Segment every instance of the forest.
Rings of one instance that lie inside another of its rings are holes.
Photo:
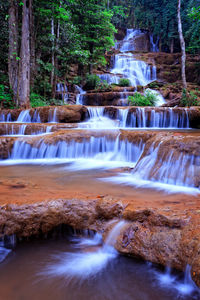
[[[178,31],[177,10],[177,0],[157,0],[153,1],[143,0],[121,0],[105,1],[63,0],[59,1],[31,0],[20,1],[16,0],[10,0],[0,2],[0,95],[1,107],[7,108],[36,106],[60,103],[56,96],[56,86],[57,82],[70,84],[83,82],[87,76],[100,66],[105,66],[107,62],[105,56],[114,46],[118,30],[129,28],[138,28],[149,31],[158,45],[160,51],[168,53],[177,53],[181,51]],[[199,55],[200,47],[200,0],[183,0],[181,7],[181,18],[187,54]],[[70,72],[73,65],[78,65],[77,73],[71,77]]]

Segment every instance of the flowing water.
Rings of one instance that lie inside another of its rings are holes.
[[[16,300],[27,299],[27,295],[29,300],[52,300],[56,299],[61,300],[84,300],[89,299],[102,300],[106,299],[110,300],[114,299],[139,300],[143,299],[148,300],[168,300],[177,299],[190,300],[199,299],[198,291],[188,278],[177,273],[165,275],[165,272],[152,265],[141,262],[120,256],[109,244],[102,245],[101,236],[92,234],[71,234],[65,235],[58,235],[45,241],[41,240],[20,243],[14,251],[10,253],[7,260],[0,267],[0,281],[1,299],[12,300]],[[119,230],[124,223],[118,223],[115,228]],[[164,280],[163,277],[168,277],[168,280]]]
[[[156,65],[150,65],[141,60],[137,60],[135,56],[131,51],[135,51],[135,45],[134,43],[135,39],[145,34],[140,30],[131,29],[127,29],[127,33],[126,36],[122,42],[116,44],[116,47],[120,50],[119,54],[114,55],[114,65],[110,72],[110,73],[99,75],[102,80],[106,80],[110,84],[114,83],[118,84],[121,78],[127,78],[131,81],[131,86],[137,87],[138,86],[146,86],[151,82],[157,80],[156,71]]]
[[[43,129],[34,129],[29,137],[26,133],[31,123],[42,123],[38,110],[23,110],[15,121],[10,114],[0,113],[0,127],[4,126],[4,139],[14,139],[14,146],[9,152],[8,159],[0,160],[0,204],[11,203],[22,204],[54,199],[96,199],[100,197],[111,197],[126,204],[134,202],[135,210],[141,206],[162,209],[166,206],[172,210],[185,208],[192,209],[194,201],[198,204],[200,189],[198,180],[200,169],[200,155],[198,151],[183,151],[176,146],[168,149],[165,145],[168,135],[161,135],[159,140],[145,140],[144,133],[148,130],[149,135],[163,133],[167,129],[172,141],[177,134],[184,141],[187,136],[194,141],[199,135],[198,131],[194,132],[190,129],[190,109],[182,108],[116,107],[111,114],[109,108],[88,106],[88,119],[78,125],[78,129],[66,129],[51,135],[59,120],[57,107],[49,109],[48,124],[41,124]],[[16,238],[12,237],[0,241],[0,288],[2,300],[17,300],[28,299],[32,300],[93,299],[161,300],[176,299],[199,299],[198,291],[191,279],[189,265],[184,276],[169,269],[163,272],[154,266],[122,257],[114,249],[115,242],[125,223],[119,220],[114,225],[104,245],[101,235],[61,237],[56,240],[46,240],[19,243],[16,249],[12,250]],[[143,34],[140,30],[127,30],[127,34],[123,42],[118,45],[120,52],[115,55],[113,68],[109,74],[100,75],[101,79],[106,80],[110,83],[117,83],[121,77],[129,78],[133,86],[145,85],[156,79],[156,67],[137,60],[133,53],[127,51],[134,51],[134,39]],[[85,92],[77,86],[76,104],[83,104]],[[157,40],[151,36],[152,51],[157,51]],[[165,101],[158,92],[154,91],[158,98],[158,107]],[[57,85],[57,92],[64,94],[63,85]],[[126,98],[126,91],[123,91],[122,98]],[[138,135],[131,140],[131,133]]]

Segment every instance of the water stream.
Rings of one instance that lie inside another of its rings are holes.
[[[4,114],[0,112],[0,122],[7,126],[5,131],[6,139],[16,137],[9,152],[8,158],[0,161],[0,176],[3,183],[1,187],[8,200],[18,198],[21,192],[16,189],[14,194],[11,189],[16,187],[19,181],[24,188],[21,197],[41,200],[53,197],[62,199],[66,194],[73,199],[74,195],[88,199],[88,192],[92,199],[100,193],[129,201],[133,199],[156,198],[168,200],[166,194],[177,194],[183,198],[200,195],[200,189],[198,180],[200,169],[200,155],[195,151],[191,152],[177,147],[168,148],[164,147],[165,137],[161,136],[159,142],[150,137],[145,140],[139,130],[143,131],[170,130],[172,141],[174,132],[178,130],[178,134],[190,128],[190,112],[189,108],[123,107],[109,108],[102,106],[96,107],[87,105],[88,115],[86,120],[78,124],[78,128],[69,132],[62,131],[51,135],[52,123],[59,123],[58,109],[52,107],[49,111],[47,125],[43,129],[33,130],[30,137],[26,135],[28,126],[32,123],[41,123],[40,111],[25,110],[20,113],[17,120],[13,120],[10,113]],[[0,268],[0,288],[3,299],[12,300],[26,299],[28,294],[30,300],[43,299],[61,299],[78,300],[95,299],[99,300],[108,299],[130,299],[139,300],[144,299],[153,300],[158,299],[167,300],[179,297],[187,300],[198,299],[199,295],[195,285],[191,280],[189,265],[184,279],[168,268],[164,273],[156,268],[121,257],[113,247],[118,235],[125,225],[124,221],[117,220],[103,245],[101,234],[82,237],[73,236],[70,240],[63,240],[56,242],[42,242],[35,248],[25,243],[20,246],[16,252],[7,247],[5,240],[0,240],[0,261],[4,261]],[[125,39],[119,44],[115,46],[121,51],[114,57],[114,65],[110,73],[100,75],[100,79],[117,84],[122,77],[130,80],[132,86],[145,85],[156,79],[156,67],[142,61],[138,61],[133,53],[128,51],[134,51],[134,39],[144,33],[139,30],[128,29]],[[77,86],[76,104],[83,104],[85,91]],[[152,51],[158,51],[156,38],[151,36]],[[158,97],[158,107],[164,103],[164,99],[157,91],[153,91]],[[127,137],[129,129],[134,134],[137,128],[138,138]],[[57,86],[57,92],[63,92],[63,86]],[[37,137],[36,134],[46,136]],[[7,179],[3,182],[3,175]],[[16,186],[12,183],[16,180]],[[123,135],[124,129],[127,134]]]

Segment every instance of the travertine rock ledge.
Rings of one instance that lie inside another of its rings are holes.
[[[82,200],[57,200],[53,201],[19,206],[15,205],[6,205],[0,207],[0,235],[6,235],[16,234],[19,237],[28,237],[34,235],[38,235],[42,233],[46,233],[55,227],[61,224],[66,224],[78,229],[91,229],[103,233],[104,239],[108,232],[113,225],[110,221],[124,219],[127,221],[119,234],[115,247],[119,252],[163,265],[168,265],[183,271],[188,263],[192,266],[192,277],[199,287],[200,285],[200,211],[185,211],[180,214],[171,211],[151,209],[143,209],[139,210],[108,198],[100,198],[86,201]]]

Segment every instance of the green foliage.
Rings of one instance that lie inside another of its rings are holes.
[[[144,95],[138,92],[135,93],[134,96],[129,96],[128,99],[130,105],[133,106],[155,106],[157,99],[157,98],[154,94],[147,90]]]
[[[187,107],[193,106],[197,106],[198,104],[198,96],[192,91],[188,92],[184,89],[183,88],[181,100],[181,105]]]
[[[72,83],[72,84],[80,86],[83,80],[82,76],[77,76],[73,78]]]
[[[6,90],[6,86],[2,84],[0,84],[0,103],[1,107],[6,108],[14,108],[14,105],[13,105],[11,93],[8,91],[7,92]],[[8,88],[7,89],[8,90]]]
[[[46,99],[40,95],[35,93],[31,93],[30,98],[30,103],[32,107],[37,107],[46,106],[47,104]]]
[[[93,90],[98,88],[101,82],[100,77],[95,74],[89,74],[88,76],[87,74],[86,80],[86,84],[84,85],[84,89],[87,90]]]
[[[99,81],[101,82],[97,85],[96,90],[105,91],[111,91],[112,89],[112,87],[106,82],[108,81],[102,80],[104,81]]]
[[[129,79],[125,78],[121,78],[119,81],[119,84],[118,85],[122,87],[129,87],[131,84]]]
[[[200,13],[200,6],[198,7],[193,7],[189,9],[189,11],[188,16],[190,21],[192,21],[191,25],[188,29],[186,33],[186,37],[188,41],[187,51],[191,53],[200,53]]]

